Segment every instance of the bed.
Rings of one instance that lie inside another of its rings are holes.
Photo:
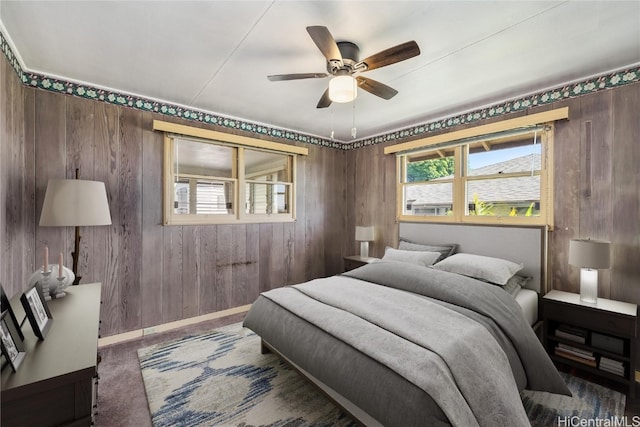
[[[450,228],[444,232],[449,243],[457,239],[456,253],[434,254],[435,250],[409,252],[406,247],[398,254],[423,261],[405,263],[385,254],[381,261],[369,264],[341,275],[268,291],[260,295],[245,318],[244,325],[261,336],[264,349],[275,352],[322,390],[362,425],[498,426],[527,425],[528,421],[518,393],[524,388],[568,395],[569,391],[538,340],[517,298],[502,288],[516,275],[511,273],[527,254],[512,249],[509,254],[514,261],[497,257],[497,253],[482,248],[484,255],[471,253],[469,229],[462,230],[463,235],[457,237]],[[545,271],[538,270],[544,257],[542,234],[539,229],[532,239],[536,260],[528,260],[527,267],[516,270],[531,275],[524,287],[540,288]],[[415,245],[444,244],[445,240],[419,223],[419,229],[400,227],[400,240]],[[499,285],[448,270],[470,265],[488,275],[491,280],[506,282]],[[519,236],[516,241],[531,251],[531,244]],[[429,266],[419,264],[431,258],[438,261]],[[499,242],[509,242],[506,236],[501,236]]]

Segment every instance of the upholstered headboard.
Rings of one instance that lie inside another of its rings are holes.
[[[546,292],[547,228],[543,226],[539,227],[520,227],[451,224],[413,223],[402,222],[399,226],[399,239],[424,244],[443,244],[456,243],[458,247],[457,252],[462,252],[501,258],[523,264],[524,268],[518,273],[532,278],[527,287],[543,294]]]

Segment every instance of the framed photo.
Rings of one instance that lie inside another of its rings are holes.
[[[21,301],[28,319],[36,336],[41,340],[43,340],[48,332],[53,319],[45,300],[40,284],[36,283],[26,291],[25,291],[21,297]]]
[[[16,326],[20,339],[24,341],[24,336],[21,329],[20,323],[18,322],[9,300],[1,284],[0,287],[0,312],[8,311],[9,316]]]
[[[0,322],[1,353],[6,357],[14,372],[16,372],[26,354],[23,341],[18,335],[16,326],[10,316],[7,315],[8,311],[4,311],[1,315]]]

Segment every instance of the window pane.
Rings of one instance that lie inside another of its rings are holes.
[[[492,147],[490,151],[483,150],[476,152],[470,150],[467,173],[468,176],[493,175],[507,173],[534,172],[541,170],[541,143],[513,147],[509,147],[497,145]]]
[[[425,182],[441,178],[452,178],[454,173],[454,159],[452,156],[442,157],[436,152],[429,152],[417,155],[407,156],[406,169],[406,175],[405,182]]]
[[[404,215],[427,216],[445,216],[451,214],[453,197],[452,193],[453,189],[453,185],[450,181],[449,183],[439,183],[415,185],[408,185],[404,186],[404,208],[403,206]]]
[[[276,182],[291,182],[292,179],[289,166],[289,155],[246,149],[244,150],[245,176],[246,180],[254,180]]]
[[[175,193],[174,214],[229,214],[233,213],[233,202],[234,198],[233,189],[233,182],[222,182],[210,180],[181,179],[174,183]]]
[[[504,178],[469,181],[467,187],[468,214],[484,216],[539,216],[540,198],[540,175]]]
[[[256,182],[248,182],[246,185],[246,195],[245,212],[249,214],[276,214],[290,213],[289,198],[290,186],[283,184],[276,184]]]
[[[203,175],[224,178],[233,178],[233,148],[209,143],[187,140],[175,139],[174,168],[174,174]]]

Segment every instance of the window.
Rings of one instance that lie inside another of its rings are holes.
[[[413,221],[419,220],[430,221],[489,223],[511,223],[538,225],[551,223],[550,210],[547,202],[550,198],[551,190],[548,186],[550,165],[548,154],[552,143],[553,124],[538,126],[490,136],[454,142],[444,146],[398,155],[399,177],[399,219]]]
[[[292,182],[291,163],[292,157],[276,153],[270,153],[252,150],[245,150],[245,180],[246,184],[245,199],[245,213],[250,214],[289,214],[291,209]]]
[[[295,217],[295,176],[296,154],[306,154],[308,149],[230,135],[162,122],[154,122],[154,130],[178,130],[183,134],[165,133],[164,224],[205,224],[294,221]]]
[[[553,225],[553,140],[555,121],[569,118],[568,106],[557,109],[436,135],[384,147],[384,153],[397,155],[398,186],[397,191],[397,217],[399,221],[456,222],[531,225]]]

